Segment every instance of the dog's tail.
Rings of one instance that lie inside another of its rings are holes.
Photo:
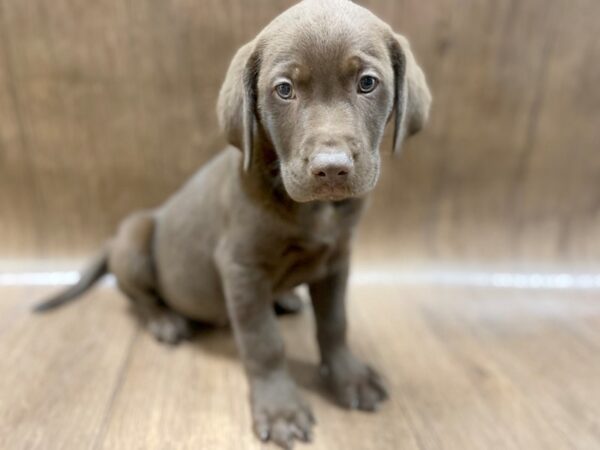
[[[105,246],[101,252],[95,257],[85,269],[81,272],[79,281],[65,290],[46,300],[36,305],[33,310],[35,312],[44,312],[55,308],[74,300],[88,290],[101,278],[108,273],[108,246]]]

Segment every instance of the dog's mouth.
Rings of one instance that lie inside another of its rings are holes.
[[[287,186],[288,195],[295,201],[299,202],[320,201],[339,201],[360,196],[360,195],[364,194],[364,191],[357,192],[354,188],[353,190],[350,183],[311,183],[310,185],[303,188],[299,186]]]
[[[354,197],[352,190],[348,184],[344,183],[324,182],[320,183],[312,189],[312,193],[315,200],[323,200],[336,201],[343,200],[350,197]]]

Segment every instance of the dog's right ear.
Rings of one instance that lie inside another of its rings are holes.
[[[217,106],[217,112],[220,125],[224,132],[229,143],[243,151],[243,166],[245,171],[249,169],[252,159],[253,145],[257,113],[257,83],[260,65],[260,57],[253,40],[239,49],[232,60],[220,91]]]

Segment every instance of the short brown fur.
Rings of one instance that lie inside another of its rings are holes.
[[[231,325],[248,377],[256,436],[288,448],[297,440],[310,440],[313,421],[311,410],[299,394],[286,368],[283,345],[272,306],[275,299],[290,299],[290,290],[307,283],[315,311],[323,374],[338,401],[347,407],[373,411],[388,396],[377,372],[354,357],[346,342],[345,296],[352,232],[362,212],[365,195],[375,186],[379,173],[379,147],[386,123],[395,115],[394,152],[398,152],[405,137],[420,130],[426,121],[431,100],[425,79],[409,48],[408,42],[368,11],[346,0],[306,0],[284,12],[234,56],[221,91],[218,104],[219,119],[231,145],[208,163],[166,203],[155,210],[136,213],[124,221],[117,234],[82,277],[80,283],[37,308],[48,309],[75,298],[110,270],[149,328],[162,341],[174,343],[190,335],[190,320]],[[335,183],[324,181],[310,168],[317,155],[325,155],[325,161],[343,159],[351,165]],[[356,83],[364,73],[374,74],[379,84],[370,94],[356,93]],[[293,84],[295,98],[286,101],[277,96],[276,84],[281,78]]]

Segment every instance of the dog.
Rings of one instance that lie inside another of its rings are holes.
[[[322,372],[335,398],[347,408],[374,411],[388,395],[379,373],[355,357],[347,343],[345,301],[352,233],[363,209],[366,196],[376,184],[380,169],[379,148],[387,122],[394,121],[393,153],[398,153],[405,138],[421,130],[427,119],[432,99],[425,78],[406,40],[368,10],[346,0],[305,0],[279,15],[250,42],[238,49],[226,74],[217,105],[219,121],[230,145],[205,165],[181,189],[157,209],[137,212],[123,221],[115,237],[107,243],[76,284],[36,308],[45,311],[77,298],[108,272],[113,273],[120,288],[149,329],[158,339],[172,344],[190,336],[190,320],[231,326],[249,383],[254,432],[261,439],[289,449],[297,440],[310,441],[314,422],[310,408],[301,397],[286,367],[283,342],[277,327],[273,303],[290,310],[298,307],[291,290],[306,283],[314,309]]]

